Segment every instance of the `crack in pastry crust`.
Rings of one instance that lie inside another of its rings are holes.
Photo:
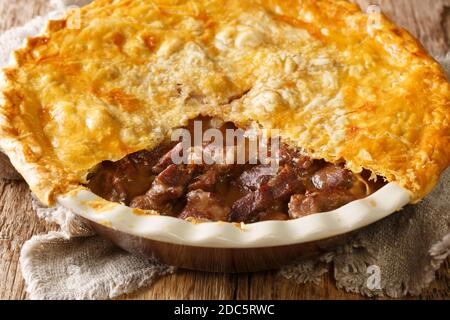
[[[70,29],[65,20],[50,22],[46,34],[28,40],[27,46],[15,53],[17,66],[5,70],[6,82],[1,110],[1,146],[42,202],[51,203],[56,195],[65,193],[85,183],[88,170],[103,160],[116,161],[133,152],[156,147],[170,134],[171,129],[183,125],[200,114],[232,121],[241,127],[259,126],[279,129],[281,135],[294,147],[298,147],[314,159],[324,159],[332,164],[342,160],[355,174],[364,168],[399,184],[412,192],[412,201],[418,201],[431,190],[450,161],[450,87],[442,69],[407,32],[397,27],[382,16],[378,16],[379,25],[375,28],[368,23],[369,17],[352,4],[339,0],[242,0],[156,1],[98,0],[81,9],[81,29]]]

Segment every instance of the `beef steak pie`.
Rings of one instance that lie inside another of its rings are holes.
[[[3,98],[1,102],[0,144],[41,202],[51,206],[61,197],[87,191],[99,196],[90,200],[99,214],[116,206],[126,206],[137,214],[175,217],[197,223],[209,221],[248,223],[271,220],[291,220],[337,209],[353,201],[366,198],[391,182],[408,191],[411,203],[417,202],[431,191],[450,162],[450,86],[442,69],[406,31],[397,27],[379,13],[362,13],[356,5],[340,0],[193,0],[97,0],[79,10],[71,10],[65,19],[49,22],[46,32],[28,40],[25,47],[14,52],[15,64],[4,70]],[[270,138],[279,138],[279,147],[268,143],[264,149],[276,159],[276,166],[253,158],[247,135],[242,146],[234,141],[224,149],[203,141],[194,149],[203,153],[208,150],[224,158],[242,156],[242,163],[223,161],[210,163],[193,161],[192,154],[185,156],[182,141],[171,139],[174,132],[183,129],[194,137],[195,122],[201,122],[202,131],[213,129],[217,132],[254,130],[261,139],[263,130],[271,130]]]

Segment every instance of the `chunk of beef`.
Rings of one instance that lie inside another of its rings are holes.
[[[332,192],[308,192],[305,194],[297,194],[292,196],[288,206],[289,208],[289,216],[294,219],[302,217],[310,214],[330,211],[338,208],[356,199],[355,197],[343,191],[339,190],[335,190]]]
[[[354,174],[350,171],[339,165],[328,164],[323,168],[315,173],[311,178],[312,182],[316,189],[322,190],[345,189],[350,188],[353,184],[355,180]]]
[[[283,165],[275,176],[270,177],[269,181],[260,185],[256,190],[249,193],[234,203],[232,207],[232,221],[241,222],[250,222],[254,220],[258,213],[267,209],[278,202],[288,200],[292,194],[303,192],[305,190],[302,181],[296,174],[292,167],[288,165]]]
[[[159,174],[145,195],[134,198],[130,205],[132,207],[149,210],[163,210],[163,208],[167,208],[167,205],[170,201],[175,200],[181,197],[185,194],[187,185],[192,179],[193,172],[190,168],[185,166],[172,164]]]
[[[213,169],[217,171],[218,175],[223,176],[230,173],[238,167],[244,165],[245,162],[239,165],[237,164],[238,156],[238,149],[234,146],[225,146],[221,147],[214,144],[208,143],[203,144],[203,161],[206,162],[202,165],[207,169]]]
[[[89,179],[88,187],[96,194],[110,201],[119,202],[125,203],[127,196],[126,191],[124,187],[120,181],[123,176],[117,174],[116,167],[114,163],[106,161],[99,165],[95,173]]]
[[[244,171],[239,178],[239,184],[246,190],[250,190],[254,191],[258,189],[263,184],[267,183],[273,176],[270,166],[264,165],[257,165],[248,170]]]
[[[254,192],[250,192],[241,198],[234,202],[232,208],[232,212],[230,216],[230,221],[235,222],[250,222],[254,221],[259,212],[263,211],[269,207],[272,203],[273,199],[271,191],[267,184],[265,184],[255,191]]]
[[[225,179],[226,180],[234,178],[239,175],[242,170],[242,166],[234,164],[229,164],[220,163],[208,165],[204,164],[200,165],[190,165],[194,167],[197,175],[194,180],[189,186],[190,191],[198,189],[201,189],[205,191],[213,191],[216,189],[216,185],[221,181]]]
[[[204,173],[196,177],[195,178],[193,182],[189,185],[188,190],[192,191],[193,190],[201,189],[205,191],[213,191],[216,185],[218,179],[219,173],[215,168],[211,168]]]
[[[153,179],[153,175],[150,168],[158,161],[159,157],[167,151],[168,146],[162,146],[150,151],[144,150],[131,154],[124,158],[116,162],[105,161],[97,168],[96,172],[89,177],[88,187],[96,194],[108,200],[128,204],[133,198],[146,192],[150,187]]]
[[[167,215],[171,215],[173,214],[172,210],[173,210],[171,203],[167,202],[162,202],[158,199],[149,195],[145,194],[145,195],[138,196],[134,198],[133,199],[130,204],[131,209],[132,208],[137,208],[145,210],[153,210],[157,211],[162,214]]]
[[[165,186],[173,188],[177,190],[175,193],[177,198],[184,194],[182,191],[187,185],[191,181],[193,173],[193,169],[188,166],[178,165],[172,164],[159,174],[155,180],[151,188],[148,192],[152,193],[157,192],[157,193],[161,192],[160,187]]]
[[[212,193],[201,190],[195,190],[188,193],[186,197],[187,199],[187,203],[185,207],[179,216],[179,218],[185,219],[189,217],[202,220],[221,221],[228,221],[229,216],[231,209],[221,203],[217,197]]]
[[[210,169],[213,169],[222,174],[227,172],[233,169],[237,165],[233,163],[229,164],[225,162],[226,158],[225,154],[226,150],[225,148],[219,148],[212,144],[205,143],[199,151],[199,152],[203,153],[202,156],[203,161],[207,160],[215,162],[213,164],[201,163],[191,164],[192,166],[196,166],[199,170],[205,172]],[[190,154],[182,155],[183,147],[183,143],[178,143],[171,149],[165,153],[153,167],[152,169],[154,173],[159,173],[161,172],[170,165],[174,163],[174,158],[179,158],[184,156],[187,158],[184,160],[189,160]],[[193,150],[186,150],[187,153],[192,152],[191,157],[195,158],[200,155],[194,156]],[[223,154],[223,158],[218,157],[219,154]],[[224,160],[222,162],[218,160]],[[180,162],[175,164],[181,164]]]
[[[174,157],[179,156],[182,150],[183,150],[183,146],[181,142],[179,143],[178,143],[165,153],[157,162],[152,168],[153,172],[158,174],[160,173],[173,163],[173,161]]]
[[[280,146],[279,155],[278,153],[280,165],[286,165],[284,164],[292,165],[296,169],[298,174],[305,175],[314,172],[320,168],[320,161],[316,161],[307,156],[301,154],[299,150],[295,150],[291,148],[283,142]]]
[[[273,201],[284,201],[289,199],[292,194],[304,192],[305,190],[302,180],[296,175],[296,173],[292,167],[288,165],[285,165],[279,169],[278,174],[271,178],[267,184],[271,190]]]

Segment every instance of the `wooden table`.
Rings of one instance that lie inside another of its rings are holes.
[[[173,275],[161,278],[151,288],[123,297],[129,299],[364,299],[358,295],[350,294],[336,289],[331,273],[324,275],[320,287],[312,284],[299,285],[278,276],[276,271],[236,275],[230,274],[213,274],[185,271],[180,271]],[[0,299],[23,299],[27,297],[23,280],[18,265],[20,250],[23,243],[33,235],[55,230],[56,226],[38,220],[31,207],[29,190],[25,182],[9,181],[0,181]],[[354,0],[364,8],[371,4],[379,4],[384,12],[400,25],[406,28],[417,37],[433,54],[442,55],[449,51],[450,31],[450,0]],[[0,31],[16,26],[21,25],[36,15],[45,14],[50,8],[47,0],[0,0]],[[439,298],[450,299],[450,264],[448,260],[438,272],[436,280],[419,298],[426,299]]]

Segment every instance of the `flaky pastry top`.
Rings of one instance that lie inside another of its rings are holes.
[[[406,31],[396,26],[379,13],[364,14],[356,5],[340,0],[98,0],[80,10],[71,10],[63,21],[50,21],[45,34],[28,40],[26,46],[15,53],[16,65],[4,70],[5,80],[1,105],[0,144],[41,201],[50,205],[55,196],[73,190],[86,181],[88,171],[103,160],[117,160],[135,151],[154,148],[168,137],[172,129],[183,125],[200,114],[219,117],[245,127],[275,128],[293,146],[298,147],[312,157],[333,162],[344,161],[350,170],[358,172],[365,168],[411,191],[413,201],[419,200],[431,190],[450,161],[450,87],[443,70]]]

